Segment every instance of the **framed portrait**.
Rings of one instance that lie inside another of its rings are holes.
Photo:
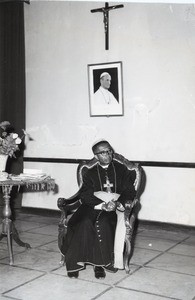
[[[89,93],[89,101],[90,115],[91,117],[100,116],[124,116],[123,99],[122,74],[122,62],[109,62],[111,63],[89,64],[88,67]]]

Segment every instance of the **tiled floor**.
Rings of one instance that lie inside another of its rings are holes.
[[[94,278],[93,269],[89,265],[84,271],[80,272],[78,279],[71,279],[67,277],[65,267],[59,265],[60,255],[57,244],[58,225],[58,218],[36,215],[20,213],[17,217],[15,224],[23,241],[30,243],[32,248],[27,250],[13,243],[14,253],[14,266],[9,266],[9,259],[7,249],[6,238],[0,241],[0,300],[6,299],[31,300],[59,300],[63,299],[76,300],[87,300],[91,299],[106,300],[130,300],[161,300],[165,299],[186,300],[195,300],[195,230],[174,229],[170,230],[160,229],[151,225],[139,225],[134,252],[131,262],[131,273],[126,275],[125,271],[121,270],[114,274],[108,273],[104,280],[99,280]]]

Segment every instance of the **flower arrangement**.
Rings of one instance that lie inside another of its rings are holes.
[[[0,135],[0,154],[7,155],[11,157],[15,157],[15,152],[19,150],[19,146],[21,143],[26,133],[23,129],[24,134],[21,138],[17,135],[19,134],[13,132],[13,129],[9,121],[4,121],[0,123],[1,134]]]

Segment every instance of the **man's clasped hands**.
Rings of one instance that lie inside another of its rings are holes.
[[[118,203],[117,205],[117,201],[112,200],[106,203],[104,202],[102,205],[102,210],[104,210],[108,212],[115,211],[117,207]]]

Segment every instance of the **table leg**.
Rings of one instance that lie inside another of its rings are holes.
[[[10,197],[11,189],[12,191],[12,186],[10,185],[3,185],[2,188],[4,201],[3,214],[2,228],[2,232],[0,235],[0,240],[4,237],[8,236],[7,237],[7,242],[9,255],[10,261],[10,265],[13,265],[14,261],[13,257],[12,238],[15,240],[18,245],[23,247],[30,248],[30,245],[26,243],[23,243],[20,239],[17,231],[11,219]]]
[[[11,215],[10,200],[10,195],[12,188],[12,186],[3,186],[2,188],[4,201],[3,214],[2,229],[1,240],[2,238],[7,236],[7,242],[9,255],[10,261],[10,265],[13,265],[13,256],[12,241],[11,226],[12,220],[10,219]]]
[[[13,254],[12,242],[11,227],[11,222],[8,223],[10,223],[7,228],[7,239],[8,251],[10,259],[10,265],[13,265],[14,261]]]

